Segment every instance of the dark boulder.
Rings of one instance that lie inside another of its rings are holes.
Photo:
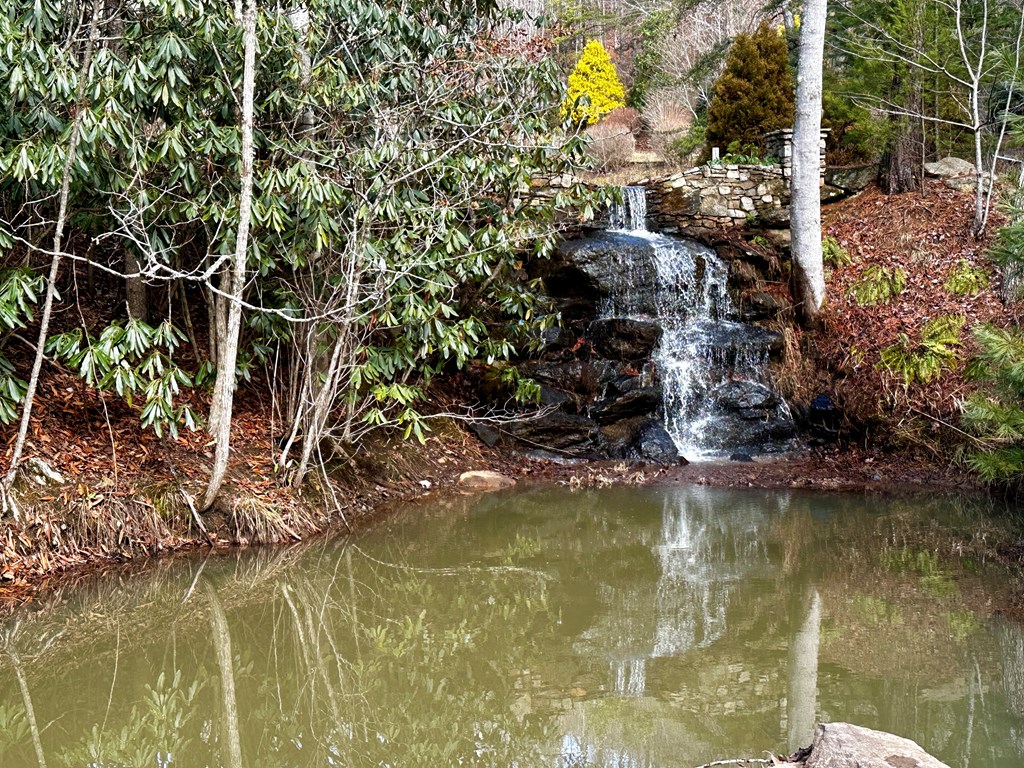
[[[649,358],[660,340],[663,332],[662,327],[655,321],[629,318],[607,318],[595,321],[591,326],[588,336],[593,343],[595,350],[602,356],[609,359],[623,361],[636,361]]]
[[[534,379],[539,383],[567,393],[571,393],[586,401],[592,401],[602,396],[609,384],[619,376],[619,365],[615,362],[601,359],[589,360],[574,359],[565,361],[543,361],[521,364],[519,370],[521,375]]]
[[[674,442],[662,423],[655,419],[650,419],[640,427],[638,436],[631,447],[626,451],[626,458],[654,464],[676,464],[684,461],[678,452]]]
[[[591,409],[591,415],[601,424],[606,424],[638,416],[651,415],[661,407],[663,400],[662,388],[658,386],[650,386],[631,390],[620,396],[603,400]]]
[[[715,426],[711,447],[736,451],[740,453],[756,452],[778,446],[795,435],[795,424],[787,406],[781,398],[765,385],[750,381],[731,381],[714,389],[710,394],[713,405],[712,419]]]
[[[647,239],[620,233],[609,232],[583,239],[567,241],[561,244],[557,253],[552,259],[538,262],[535,268],[536,276],[542,277],[547,292],[558,300],[574,299],[588,302],[596,308],[597,304],[616,293],[625,293],[622,288],[628,285],[630,300],[630,313],[656,315],[655,289],[658,282],[652,245]]]
[[[609,457],[631,461],[658,464],[675,464],[685,461],[679,454],[673,441],[660,420],[655,418],[642,416],[618,421],[601,428],[601,435],[604,442],[604,450]]]
[[[600,435],[598,424],[593,420],[584,416],[557,411],[535,418],[526,418],[502,426],[501,431],[529,448],[540,449],[582,458],[591,458],[600,457],[599,442]]]
[[[764,291],[752,291],[740,296],[740,309],[742,318],[746,321],[752,321],[776,318],[780,315],[791,310],[793,305],[771,293]]]

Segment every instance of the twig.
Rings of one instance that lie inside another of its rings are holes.
[[[971,440],[977,445],[985,448],[987,444],[982,440],[971,434],[931,414],[929,414],[915,407],[910,406],[910,410],[926,418],[944,426]]]

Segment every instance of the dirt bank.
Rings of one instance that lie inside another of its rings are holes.
[[[59,488],[36,490],[26,495],[20,522],[7,517],[0,524],[0,604],[9,608],[32,601],[37,592],[58,581],[74,580],[104,569],[147,560],[151,557],[203,548],[223,549],[256,544],[283,544],[322,535],[337,535],[365,529],[404,503],[429,495],[439,498],[461,492],[457,479],[463,471],[487,469],[512,477],[521,483],[551,483],[583,488],[623,484],[688,483],[725,487],[796,488],[887,494],[980,490],[974,479],[957,469],[889,455],[877,450],[826,448],[789,456],[746,462],[727,461],[666,467],[609,462],[566,464],[535,460],[489,448],[456,423],[438,424],[424,445],[382,440],[355,455],[345,475],[335,479],[326,495],[321,487],[300,493],[280,486],[254,461],[237,461],[231,496],[223,506],[204,516],[195,515],[185,501],[187,494],[202,491],[196,481],[169,483],[165,476],[135,477],[130,485],[136,495],[132,496],[124,478],[117,485],[96,477],[79,477]]]

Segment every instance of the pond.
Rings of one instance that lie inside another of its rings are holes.
[[[895,500],[853,495],[728,490],[671,485],[582,490],[536,487],[483,497],[433,500],[411,506],[368,534],[296,547],[158,562],[139,573],[108,576],[55,594],[0,626],[0,766],[514,766],[691,768],[715,759],[781,752],[809,743],[815,722],[844,720],[905,735],[954,767],[1018,766],[1024,758],[1024,636],[1019,625],[993,617],[1009,589],[1007,572],[987,558],[991,540],[1019,533],[1014,516],[983,501],[935,497]]]

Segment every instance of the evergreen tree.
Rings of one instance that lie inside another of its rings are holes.
[[[609,55],[600,41],[590,40],[586,45],[578,62],[568,80],[568,94],[563,106],[563,115],[570,115],[574,122],[590,125],[595,123],[606,114],[625,105],[625,89],[619,78]]]
[[[750,35],[738,35],[729,50],[724,71],[715,84],[713,97],[708,109],[707,146],[727,147],[734,143],[764,148],[764,134],[773,130],[792,127],[794,118],[794,84],[789,64],[786,38],[766,24],[762,24],[756,32]]]
[[[964,417],[968,426],[985,441],[987,447],[971,456],[970,465],[987,481],[1020,486],[1024,481],[1024,332],[1019,328],[1006,329],[983,325],[974,331],[980,350],[971,370],[984,384],[984,389],[968,399],[964,407]]]
[[[628,100],[629,106],[640,109],[646,106],[647,97],[652,90],[669,83],[670,79],[662,67],[667,36],[671,31],[676,18],[667,10],[658,10],[648,16],[640,26],[638,31],[639,41],[639,48],[633,63],[633,81]]]
[[[1018,325],[1001,328],[984,324],[974,330],[979,352],[967,370],[981,386],[964,404],[964,420],[967,427],[982,439],[984,446],[970,457],[969,464],[985,480],[1018,489],[1024,487],[1024,330]],[[997,243],[991,254],[992,259],[1003,266],[1005,299],[1012,300],[1018,299],[1017,285],[1024,263],[1024,209],[1019,198],[1011,200],[1008,209],[1014,221],[999,231]]]

